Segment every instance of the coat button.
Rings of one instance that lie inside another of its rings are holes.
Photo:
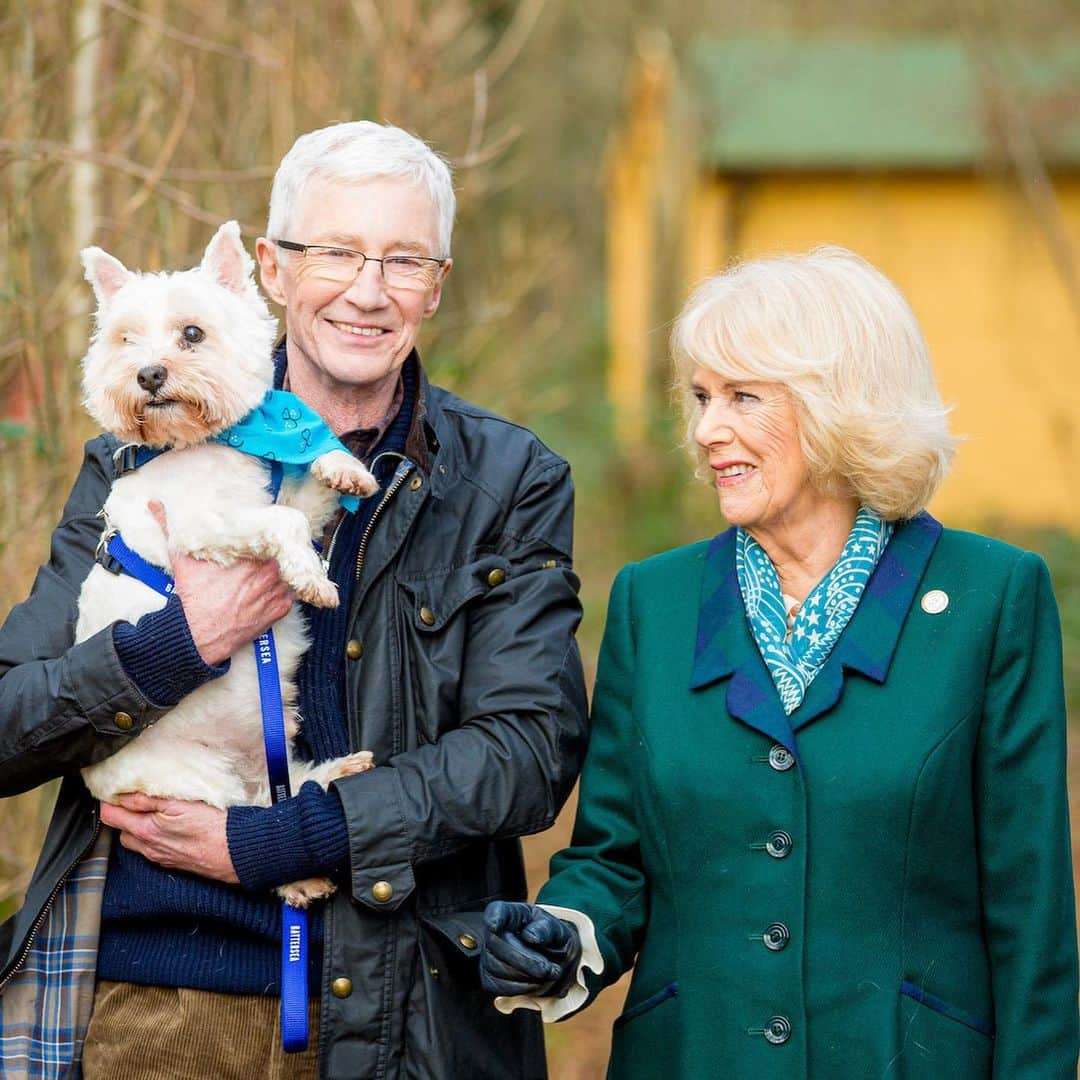
[[[764,1037],[771,1045],[782,1045],[790,1039],[792,1034],[792,1027],[790,1021],[787,1017],[778,1015],[770,1018],[765,1024]]]
[[[935,615],[939,614],[945,611],[949,603],[949,598],[947,593],[942,590],[936,589],[926,592],[921,599],[921,606],[928,614]]]
[[[335,997],[342,999],[346,998],[352,993],[352,981],[347,977],[339,977],[334,979],[331,985],[331,990]]]
[[[363,654],[363,646],[362,642],[356,639],[351,639],[347,642],[346,649],[346,655],[349,660],[358,660]]]
[[[477,941],[473,936],[466,933],[464,933],[458,936],[458,941],[461,946],[466,949],[471,950],[477,948]]]
[[[776,830],[769,834],[766,843],[766,851],[773,858],[782,859],[789,855],[793,845],[793,839],[786,831]]]
[[[375,900],[381,903],[385,903],[391,899],[393,895],[393,887],[388,881],[377,881],[372,888],[372,895]]]
[[[430,627],[435,624],[436,618],[434,613],[429,607],[425,606],[419,610],[419,618],[423,624]]]
[[[124,711],[119,711],[114,714],[114,722],[119,729],[128,730],[132,728],[134,724],[134,719],[130,714]]]
[[[501,568],[494,568],[487,574],[487,584],[492,587],[502,584],[506,579],[506,572]]]
[[[410,483],[410,490],[415,491],[419,490],[423,483],[423,478],[418,475],[413,477]]]
[[[768,756],[768,760],[771,768],[777,771],[788,771],[795,763],[794,757],[788,749],[782,745],[777,744],[772,747]]]
[[[771,951],[780,951],[784,949],[790,940],[790,932],[786,925],[779,923],[773,923],[766,928],[762,936],[763,941],[767,949]]]

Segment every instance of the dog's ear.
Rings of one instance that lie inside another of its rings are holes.
[[[241,238],[239,224],[235,221],[228,221],[220,227],[206,248],[201,265],[202,270],[211,276],[213,280],[230,291],[240,293],[245,290],[253,272],[254,264],[244,247]]]
[[[125,268],[119,260],[97,247],[89,247],[81,250],[80,255],[84,268],[86,280],[91,284],[100,307],[105,307],[108,303],[125,284],[134,278],[134,274]]]

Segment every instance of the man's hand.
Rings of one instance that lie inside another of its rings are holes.
[[[127,793],[117,796],[115,804],[101,803],[102,823],[119,830],[121,846],[140,854],[162,866],[233,884],[239,883],[229,852],[226,831],[226,812],[205,803],[151,797],[140,793]]]
[[[172,574],[194,644],[207,665],[218,665],[251,642],[287,613],[295,599],[294,591],[282,581],[276,560],[241,559],[226,567],[170,550]],[[168,539],[168,528],[165,510],[161,502],[151,501],[147,506]]]

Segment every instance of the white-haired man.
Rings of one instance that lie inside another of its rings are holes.
[[[313,132],[298,139],[275,175],[267,234],[256,246],[264,288],[285,310],[286,336],[277,353],[278,384],[304,398],[376,475],[381,491],[328,529],[325,552],[343,601],[335,611],[308,611],[313,642],[299,673],[300,752],[320,761],[352,749],[373,750],[378,767],[323,789],[308,783],[285,804],[229,810],[132,794],[99,811],[121,840],[106,847],[76,769],[137,734],[260,634],[293,601],[272,563],[240,562],[227,569],[176,556],[176,596],[162,610],[73,647],[70,634],[77,588],[95,556],[98,510],[112,480],[114,444],[94,439],[33,593],[0,630],[0,796],[67,775],[24,910],[1,929],[0,1036],[7,1077],[17,1056],[30,1077],[47,1057],[82,1062],[85,1077],[539,1077],[544,1075],[542,1037],[533,1016],[501,1017],[480,992],[475,961],[485,902],[526,893],[518,837],[550,826],[575,780],[586,740],[585,694],[574,634],[580,615],[571,560],[572,490],[567,465],[531,434],[428,384],[415,347],[423,321],[435,313],[449,269],[454,200],[449,168],[423,142],[396,128],[358,121]],[[323,873],[338,880],[338,894],[310,916],[310,1047],[285,1058],[276,1021],[280,979],[280,916],[274,886]]]

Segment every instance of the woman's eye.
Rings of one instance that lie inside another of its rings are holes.
[[[183,328],[182,333],[184,341],[188,344],[196,344],[200,342],[204,339],[205,335],[203,330],[197,326],[193,325],[188,325]]]
[[[709,396],[703,391],[695,391],[693,394],[694,399],[702,409],[706,408],[709,402]]]
[[[733,396],[735,401],[738,403],[747,403],[760,401],[760,399],[757,395],[744,391],[735,391]]]

